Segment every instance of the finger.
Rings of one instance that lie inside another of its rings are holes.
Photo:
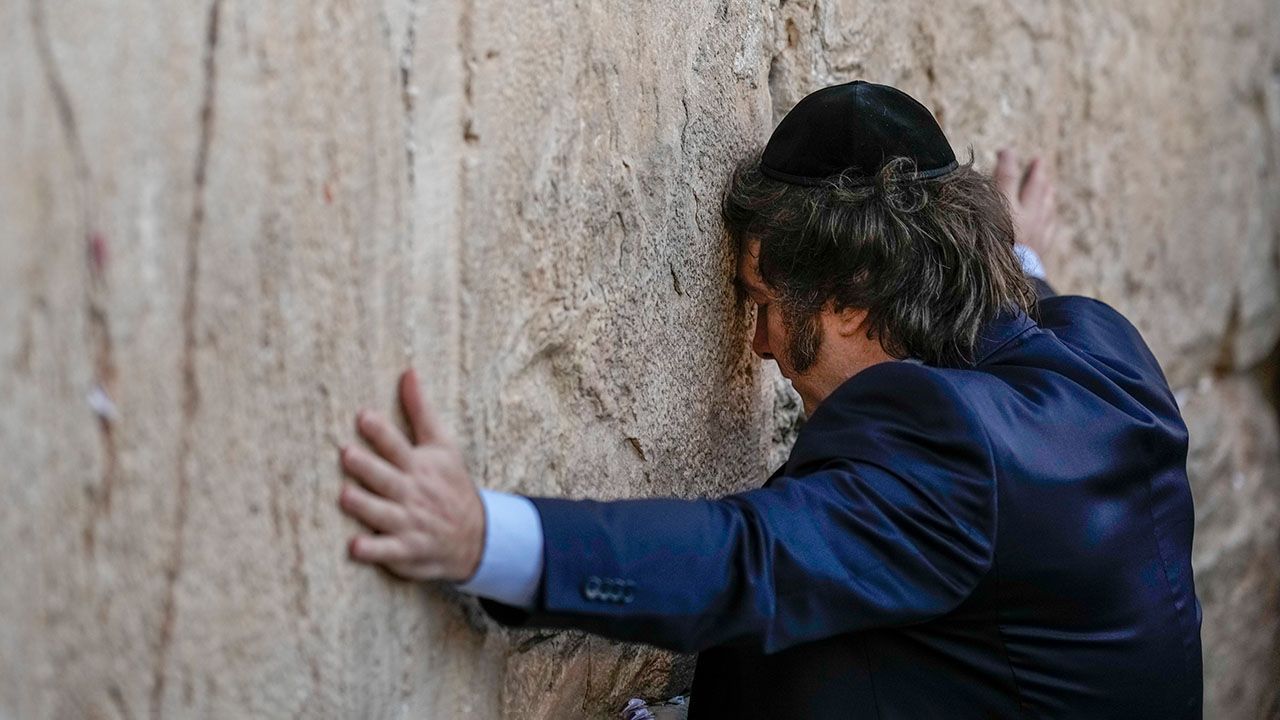
[[[406,523],[405,513],[402,507],[353,484],[344,484],[338,502],[344,512],[372,529],[384,532],[390,532],[404,527]]]
[[[389,499],[398,501],[405,496],[406,480],[402,472],[382,458],[359,446],[353,445],[342,449],[341,460],[344,470],[370,490]]]
[[[404,580],[415,581],[433,579],[439,579],[439,574],[433,570],[434,566],[430,566],[426,568],[414,563],[393,563],[382,566],[386,571],[399,578]]]
[[[1042,200],[1048,185],[1048,175],[1040,158],[1036,157],[1030,163],[1022,180],[1018,196],[1020,203],[1025,206],[1037,203]]]
[[[443,429],[437,417],[423,396],[416,373],[412,368],[402,374],[400,387],[402,404],[409,419],[417,445],[436,442],[443,438]]]
[[[411,559],[409,549],[398,536],[390,535],[356,535],[349,543],[348,550],[350,557],[361,562],[382,564],[389,563],[402,563],[407,562]]]
[[[1056,187],[1051,184],[1046,194],[1046,199],[1044,205],[1044,216],[1043,225],[1046,227],[1043,233],[1044,237],[1045,248],[1048,249],[1056,244],[1059,231],[1056,208]]]
[[[1056,187],[1051,181],[1046,183],[1046,187],[1040,202],[1040,215],[1046,223],[1052,222],[1055,216],[1056,202]]]
[[[1015,150],[1006,148],[998,151],[997,156],[997,164],[994,176],[1001,191],[1012,201],[1016,200],[1018,196],[1018,184],[1019,178],[1018,157]]]
[[[399,468],[407,470],[411,467],[412,447],[408,440],[401,431],[376,412],[366,410],[360,412],[357,417],[357,425],[360,432],[382,456]]]

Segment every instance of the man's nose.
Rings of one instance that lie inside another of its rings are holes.
[[[773,357],[769,343],[766,312],[767,312],[767,306],[763,307],[758,306],[756,310],[755,325],[755,330],[752,342],[752,349],[760,358],[772,361]]]

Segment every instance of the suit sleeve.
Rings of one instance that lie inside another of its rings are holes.
[[[944,382],[922,366],[896,362],[869,367],[835,392],[807,423],[784,473],[765,487],[715,500],[644,499],[606,502],[533,497],[545,532],[544,578],[534,608],[528,611],[485,600],[484,607],[498,620],[511,625],[578,629],[621,640],[643,642],[684,653],[724,644],[749,645],[767,653],[843,632],[920,622],[946,613],[964,600],[991,565],[994,535],[994,480],[989,448],[976,420]]]

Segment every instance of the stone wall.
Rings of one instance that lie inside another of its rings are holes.
[[[471,601],[434,586],[411,587],[345,561],[343,541],[354,527],[337,512],[337,445],[352,438],[352,411],[363,403],[391,411],[396,371],[415,365],[462,442],[475,477],[491,488],[569,496],[706,495],[755,486],[785,450],[796,403],[748,350],[747,310],[729,284],[733,258],[716,216],[725,171],[807,90],[856,76],[902,86],[935,110],[956,147],[971,146],[984,167],[1000,143],[1044,149],[1061,176],[1064,240],[1047,262],[1060,289],[1110,301],[1137,323],[1164,365],[1192,428],[1191,466],[1198,518],[1195,565],[1204,614],[1207,718],[1280,715],[1280,435],[1276,428],[1277,252],[1280,224],[1280,11],[1275,0],[887,3],[858,0],[449,1],[176,2],[10,0],[0,13],[0,454],[9,459],[0,481],[0,718],[269,717],[597,718],[611,716],[630,695],[663,696],[683,689],[689,659],[573,634],[508,633],[486,621]]]

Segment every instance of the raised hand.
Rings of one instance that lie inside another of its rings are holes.
[[[361,410],[356,417],[358,431],[376,453],[358,444],[343,446],[340,456],[342,468],[359,483],[344,483],[339,499],[341,510],[374,532],[353,536],[347,548],[352,560],[381,566],[403,579],[460,581],[468,579],[478,566],[484,543],[484,510],[476,486],[470,478],[457,448],[446,436],[441,425],[423,397],[415,371],[407,369],[400,378],[400,399],[412,428],[412,440],[386,418],[371,410]]]
[[[1014,222],[1017,241],[1028,246],[1044,259],[1057,240],[1055,202],[1056,186],[1043,159],[1034,156],[1024,169],[1015,150],[1003,149],[998,151],[994,178],[1009,202]]]

